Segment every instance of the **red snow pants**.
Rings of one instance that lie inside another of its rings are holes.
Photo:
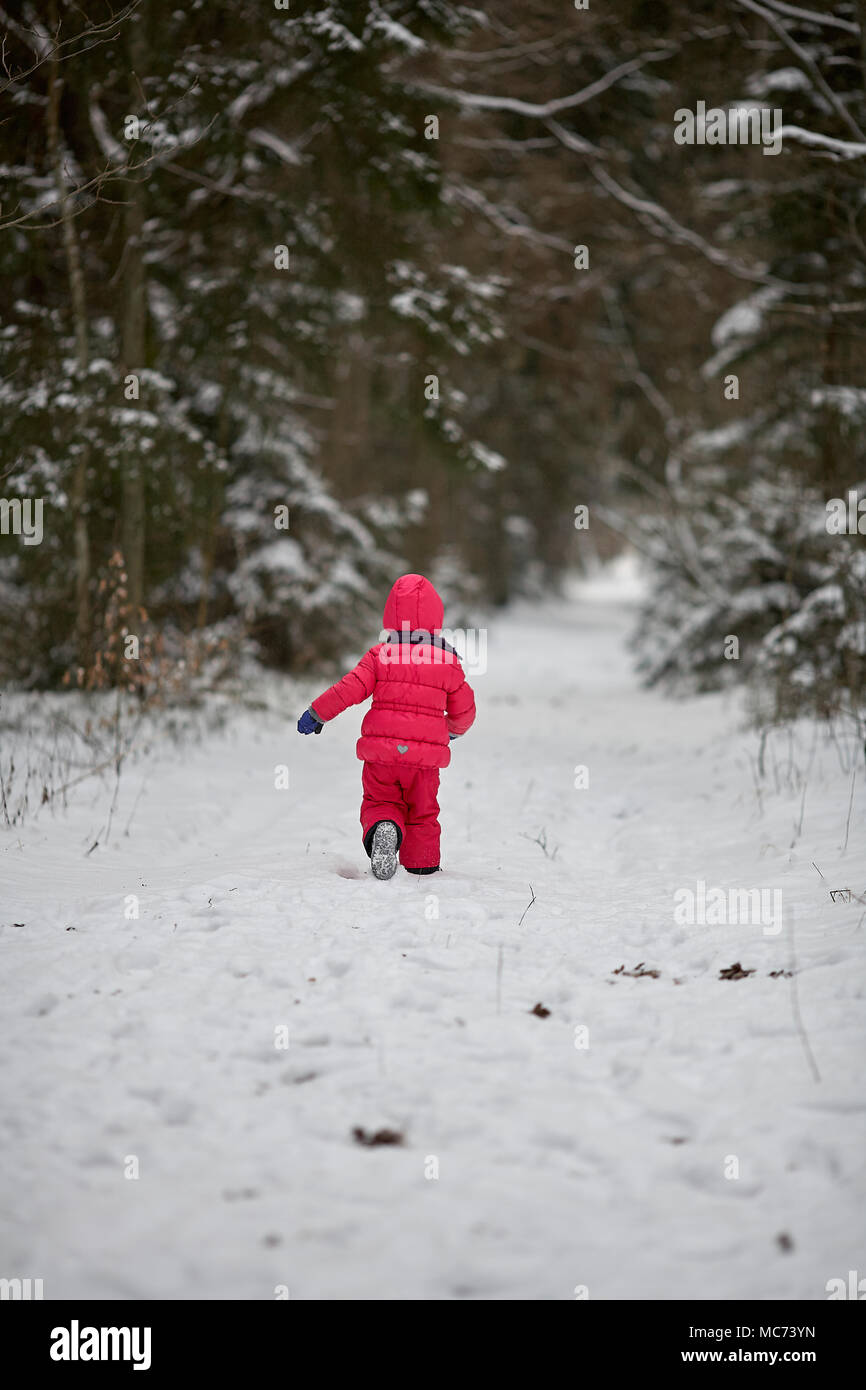
[[[439,768],[410,767],[396,763],[364,762],[362,768],[363,797],[360,816],[365,846],[369,850],[367,838],[378,821],[391,820],[397,825],[401,838],[399,856],[402,866],[411,869],[437,867],[440,861],[440,835],[438,799]]]

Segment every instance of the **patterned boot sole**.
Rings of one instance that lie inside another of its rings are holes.
[[[373,875],[380,880],[390,879],[395,873],[397,866],[397,853],[398,833],[395,825],[391,821],[379,823],[374,832],[371,849],[371,862]]]

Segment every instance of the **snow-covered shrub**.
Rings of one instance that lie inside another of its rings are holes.
[[[730,478],[715,464],[693,468],[687,483],[688,504],[643,520],[643,543],[651,558],[651,589],[642,613],[639,635],[640,668],[649,683],[695,690],[712,690],[750,677],[760,718],[776,720],[812,713],[828,717],[841,712],[863,712],[866,699],[866,536],[830,534],[827,529],[827,499],[793,472],[739,478],[736,492],[730,489]]]

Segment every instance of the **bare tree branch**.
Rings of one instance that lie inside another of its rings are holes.
[[[509,111],[529,117],[547,120],[566,110],[574,109],[585,104],[623,78],[651,63],[665,60],[679,50],[672,45],[663,49],[654,50],[619,65],[580,91],[567,97],[553,99],[545,103],[531,103],[517,98],[468,92],[424,82],[411,83],[415,89],[453,101],[464,109]]]
[[[746,9],[762,18],[803,65],[816,87],[830,104],[838,116],[848,127],[859,141],[866,141],[866,136],[854,119],[829,86],[811,56],[791,36],[785,27],[772,12],[754,0],[734,0],[740,7]]]
[[[785,3],[781,0],[762,0],[765,6],[781,14],[809,23],[837,28],[855,35],[860,34],[859,26],[853,22],[847,21],[837,16],[810,11]]]
[[[689,246],[713,264],[722,268],[738,278],[755,283],[782,288],[793,294],[809,294],[810,286],[782,280],[770,274],[763,268],[750,266],[710,243],[697,233],[677,222],[667,210],[648,198],[631,193],[615,180],[600,165],[593,163],[590,167],[593,175],[599,183],[619,201],[633,210],[643,222],[653,230],[665,232],[673,242]]]
[[[37,60],[31,67],[12,74],[5,59],[5,37],[3,45],[4,60],[1,64],[9,79],[0,88],[0,94],[19,83],[56,56],[59,62],[77,57],[102,43],[109,42],[117,38],[119,26],[134,13],[142,0],[131,0],[122,10],[102,23],[92,25],[82,34],[78,34],[64,41],[59,41],[60,22],[53,42],[50,34],[41,25],[35,24],[32,28],[15,20],[0,6],[0,20],[28,46],[37,56]],[[82,44],[80,48],[72,48],[76,44]]]

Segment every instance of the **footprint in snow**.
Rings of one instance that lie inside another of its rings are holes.
[[[200,918],[204,917],[207,920],[192,922],[179,920],[176,924],[175,931],[187,934],[210,933],[215,932],[225,925],[226,919],[219,917],[209,908],[201,912],[195,912],[190,915]]]
[[[39,1017],[45,1016],[51,1012],[59,1004],[59,999],[55,994],[47,993],[37,997],[24,1011],[25,1016]]]
[[[280,1082],[285,1085],[300,1085],[305,1084],[316,1079],[319,1074],[314,1071],[298,1069],[289,1069],[280,1075]]]
[[[170,1097],[161,1103],[160,1108],[161,1117],[165,1124],[172,1126],[177,1126],[189,1123],[195,1112],[195,1108],[189,1101],[182,1097]]]
[[[115,959],[115,967],[120,971],[129,971],[153,969],[159,965],[159,956],[151,951],[138,948],[133,948],[124,952]]]
[[[747,1199],[758,1196],[764,1189],[763,1182],[741,1178],[732,1179],[726,1178],[721,1161],[716,1168],[709,1168],[692,1164],[682,1169],[680,1177],[692,1188],[703,1193],[721,1194],[737,1199]]]

